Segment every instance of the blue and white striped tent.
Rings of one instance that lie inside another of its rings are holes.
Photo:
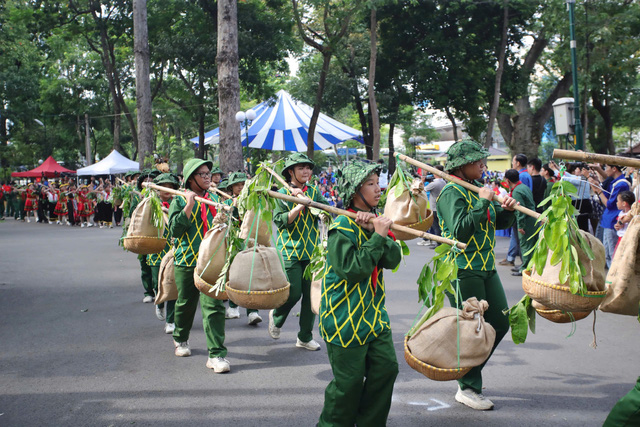
[[[313,108],[299,101],[294,101],[286,91],[282,90],[277,93],[277,100],[264,102],[251,109],[256,113],[256,118],[249,127],[248,132],[249,147],[283,151],[306,151],[308,130]],[[325,115],[320,113],[316,128],[314,140],[314,150],[322,150],[345,141],[352,139],[362,142],[362,133]],[[205,145],[219,143],[219,127],[205,134]],[[242,132],[242,145],[247,147],[247,132],[243,127]],[[191,139],[193,143],[198,143],[198,137]]]

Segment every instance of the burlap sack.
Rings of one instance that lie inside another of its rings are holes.
[[[603,311],[619,314],[637,316],[639,311],[640,297],[640,203],[636,202],[632,208],[633,217],[617,248],[606,278],[607,293],[599,308]]]
[[[213,222],[213,226],[207,232],[201,242],[199,249],[195,273],[203,280],[211,285],[215,285],[226,262],[227,243],[226,245],[227,217],[223,212],[218,212]]]
[[[127,237],[162,237],[164,232],[164,222],[160,229],[155,227],[152,222],[152,217],[151,198],[145,198],[140,202],[131,215],[131,220],[128,227],[127,233]]]
[[[255,212],[252,209],[244,213],[239,237],[242,239],[249,239],[247,238],[255,239],[256,233],[256,226],[259,226],[257,240],[259,245],[266,246],[271,246],[271,229],[270,224],[263,220],[256,220],[254,225]]]
[[[580,232],[587,242],[594,254],[594,259],[590,260],[584,251],[577,245],[575,248],[578,254],[580,264],[585,268],[586,274],[583,279],[588,291],[603,291],[605,288],[605,270],[606,262],[604,246],[596,237],[584,231],[580,230]],[[562,263],[560,262],[555,265],[551,265],[551,261],[552,251],[549,251],[546,264],[543,271],[539,274],[533,266],[531,275],[532,279],[541,281],[547,284],[558,285],[569,287],[569,278],[565,284],[559,282],[559,275]]]
[[[174,253],[173,248],[166,253],[161,262],[158,278],[158,291],[156,295],[155,302],[156,305],[168,301],[177,300],[178,296],[178,293],[174,275]]]
[[[474,296],[463,303],[463,310],[459,310],[449,307],[443,308],[424,323],[408,341],[407,345],[412,355],[425,363],[438,368],[447,369],[474,367],[484,363],[489,356],[495,340],[496,333],[493,327],[484,320],[483,313],[488,309],[488,303],[484,300],[478,301]],[[460,330],[459,343],[460,362],[458,366],[458,321]]]
[[[390,189],[384,208],[384,216],[390,218],[395,223],[401,225],[409,225],[414,224],[423,220],[428,216],[428,199],[422,183],[420,179],[416,179],[412,182],[410,191],[405,189],[399,197],[395,197],[395,186]],[[398,185],[402,185],[400,182]]]
[[[238,253],[229,267],[229,281],[228,286],[236,290],[245,291],[267,291],[280,289],[286,287],[288,284],[287,278],[278,255],[278,251],[275,248],[258,245],[256,248],[250,247]]]

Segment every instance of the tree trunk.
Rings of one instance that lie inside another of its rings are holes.
[[[199,142],[197,152],[197,157],[201,159],[205,159],[206,148],[205,145],[205,115],[204,106],[200,105],[198,108],[198,130]]]
[[[323,60],[323,64],[316,94],[316,98],[312,115],[309,126],[307,140],[307,156],[312,160],[314,156],[314,136],[316,127],[322,104],[322,99],[327,75],[328,75],[331,58],[331,53],[328,49],[322,50]]]
[[[219,110],[220,148],[220,168],[226,173],[233,171],[244,170],[243,161],[240,127],[235,118],[236,113],[240,110],[238,64],[238,41],[237,8],[236,0],[218,0],[218,28],[217,51]]]
[[[395,152],[394,141],[394,137],[395,123],[390,123],[389,126],[388,147],[389,151],[389,159],[388,163],[389,169],[389,176],[393,175],[395,171],[396,165]]]
[[[494,92],[493,101],[491,105],[489,120],[487,128],[487,132],[484,146],[487,148],[491,146],[494,124],[498,111],[500,98],[501,84],[501,80],[504,68],[504,64],[506,55],[508,34],[509,16],[508,0],[503,0],[503,5],[504,13],[503,18],[502,37],[498,55],[498,67],[496,72]]]
[[[370,27],[370,52],[369,75],[368,84],[369,106],[372,117],[372,161],[377,162],[380,157],[380,124],[379,115],[375,93],[375,71],[377,56],[377,24],[376,11],[375,7],[371,7]]]
[[[176,143],[178,146],[177,155],[175,156],[175,160],[177,165],[176,168],[176,173],[181,174],[183,170],[183,161],[184,163],[182,145],[183,144],[182,137],[181,129],[178,127],[175,129]]]
[[[113,132],[113,149],[117,151],[122,154],[122,148],[120,143],[121,125],[121,110],[118,102],[114,102],[114,109]]]
[[[458,141],[458,136],[457,127],[456,123],[455,118],[451,112],[450,111],[449,106],[445,107],[445,112],[452,125],[452,128],[454,141]]]
[[[151,157],[153,154],[153,123],[149,69],[150,65],[148,36],[146,0],[134,0],[133,7],[134,37],[134,49],[136,80],[137,130],[138,138],[139,164],[141,169],[151,167],[153,164]]]
[[[615,145],[613,137],[613,120],[611,116],[611,108],[607,99],[603,101],[600,97],[599,93],[595,90],[592,90],[592,96],[593,106],[599,114],[603,121],[604,127],[604,132],[607,150],[610,155],[615,155]]]

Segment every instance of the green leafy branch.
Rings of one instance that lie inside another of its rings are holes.
[[[391,191],[393,191],[396,198],[400,197],[404,191],[410,191],[410,187],[411,183],[410,176],[398,165],[395,170],[388,183],[387,190],[382,194],[380,199],[379,206],[385,206],[387,198]]]
[[[409,331],[407,335],[412,336],[422,325],[425,322],[444,306],[445,297],[447,292],[453,294],[458,300],[458,295],[452,285],[453,281],[457,280],[458,269],[456,258],[461,251],[454,246],[443,244],[435,249],[436,255],[432,259],[430,263],[425,264],[417,280],[419,301],[428,309]]]
[[[580,247],[590,260],[594,260],[594,254],[585,238],[581,234],[574,216],[579,212],[571,203],[571,194],[577,194],[577,188],[567,181],[559,181],[553,185],[550,196],[540,202],[539,207],[551,202],[549,206],[537,220],[539,227],[530,239],[539,238],[538,243],[528,254],[533,252],[528,269],[533,265],[537,272],[542,272],[547,262],[549,250],[552,251],[550,262],[554,266],[562,262],[559,274],[559,283],[566,283],[568,279],[571,293],[584,295],[587,291],[583,278],[586,272],[580,262],[576,247]]]
[[[511,329],[512,339],[515,344],[525,343],[529,328],[535,335],[535,327],[536,311],[532,304],[531,298],[526,294],[519,302],[512,307],[503,311],[504,314],[509,316],[509,322]]]
[[[141,195],[146,198],[150,204],[151,210],[151,222],[156,229],[162,230],[164,226],[164,215],[162,209],[162,202],[158,195],[156,191],[149,188],[143,188]]]
[[[320,272],[324,270],[326,262],[327,250],[327,240],[323,239],[320,244],[316,245],[311,255],[309,263],[305,269],[303,276],[306,280],[312,280]]]

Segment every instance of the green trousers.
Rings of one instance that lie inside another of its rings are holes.
[[[619,400],[615,405],[605,421],[603,427],[625,427],[640,426],[640,377],[639,377],[635,386],[630,392]]]
[[[166,313],[166,323],[174,323],[175,300],[171,300],[166,303],[167,308]],[[153,287],[155,293],[157,294],[159,282],[158,281],[160,265],[155,266],[150,266],[151,271],[152,275]],[[163,303],[158,305],[160,309],[164,308],[165,304]]]
[[[24,212],[25,201],[20,196],[14,198],[14,218],[17,219],[24,219],[25,217],[25,210]]]
[[[488,358],[483,364],[473,368],[462,378],[458,382],[462,390],[469,388],[478,393],[482,393],[482,369],[489,359],[509,329],[508,316],[503,314],[503,310],[508,309],[508,305],[505,293],[499,277],[496,271],[484,271],[468,270],[458,269],[458,284],[461,296],[461,300],[458,306],[460,309],[462,302],[471,297],[475,297],[479,300],[485,300],[489,303],[489,308],[484,314],[484,319],[496,330],[496,336],[494,345]],[[456,307],[456,302],[454,296],[449,294],[449,299],[452,306]]]
[[[355,425],[364,427],[375,426],[385,426],[390,408],[394,383],[399,371],[393,343],[391,331],[387,330],[374,340],[362,346],[344,348],[327,342],[327,351],[334,378],[326,388],[324,405],[318,426],[329,426],[336,427],[340,426],[351,427]]]
[[[188,342],[199,300],[203,319],[203,327],[208,347],[209,357],[225,357],[228,353],[224,345],[225,335],[225,309],[223,301],[213,299],[201,293],[195,286],[193,276],[195,267],[185,267],[175,265],[175,280],[178,292],[178,298],[175,304],[175,328],[173,337],[176,342]]]
[[[141,271],[141,277],[142,283],[144,290],[144,295],[147,296],[155,297],[154,287],[153,283],[151,267],[147,263],[147,255],[140,255],[138,258],[140,263]]]
[[[520,250],[522,261],[520,271],[524,271],[529,263],[531,259],[533,252],[529,253],[536,243],[537,239],[536,238],[528,239],[535,233],[535,229],[530,230],[525,230],[525,235],[518,233],[518,239],[520,246]]]
[[[315,314],[311,311],[310,290],[311,281],[304,278],[303,274],[310,261],[306,260],[302,261],[298,260],[284,260],[285,271],[290,285],[289,296],[285,304],[275,310],[273,316],[275,325],[279,328],[283,326],[291,310],[302,297],[299,325],[298,339],[303,342],[308,342],[313,339],[313,335],[312,331],[315,320]]]

